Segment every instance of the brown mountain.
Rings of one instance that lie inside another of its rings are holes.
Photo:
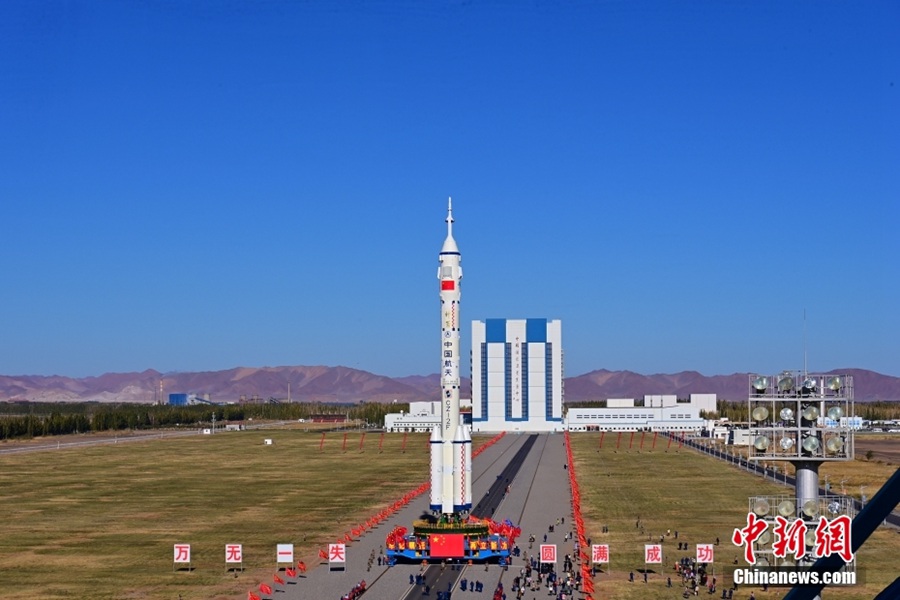
[[[167,399],[167,393],[209,394],[211,400],[220,402],[237,401],[242,398],[287,399],[289,384],[291,399],[296,401],[343,402],[371,401],[375,402],[436,400],[439,395],[440,382],[438,374],[390,378],[347,367],[307,366],[283,366],[279,367],[240,367],[222,371],[163,374],[151,369],[138,373],[109,373],[97,377],[73,378],[58,376],[0,376],[0,401],[54,401],[155,402],[160,381]],[[598,370],[564,380],[566,400],[572,402],[622,397],[641,398],[646,394],[674,394],[683,398],[692,393],[715,393],[722,399],[741,400],[747,396],[748,374],[706,376],[694,371],[666,374],[643,375],[627,371]],[[831,372],[853,375],[856,401],[900,400],[900,378],[861,369],[839,369]],[[462,396],[470,397],[470,380],[462,379]]]

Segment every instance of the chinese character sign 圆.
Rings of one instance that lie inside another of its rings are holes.
[[[556,545],[550,544],[541,544],[540,547],[540,563],[556,563],[557,559],[557,550]]]

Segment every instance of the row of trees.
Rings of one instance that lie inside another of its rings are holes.
[[[108,431],[143,430],[162,428],[191,428],[207,426],[214,420],[219,423],[249,420],[289,420],[308,419],[315,415],[346,415],[349,420],[356,420],[379,426],[383,425],[385,413],[408,409],[408,405],[372,403],[351,404],[287,403],[271,402],[256,404],[171,406],[167,405],[77,403],[56,404],[40,403],[0,403],[0,439],[27,439],[32,437]]]

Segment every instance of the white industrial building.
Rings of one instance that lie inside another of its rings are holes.
[[[714,411],[716,406],[716,394],[692,394],[688,402],[678,402],[676,395],[645,395],[642,404],[638,405],[634,399],[608,399],[606,408],[571,408],[567,410],[565,424],[566,429],[573,432],[584,431],[698,431],[703,428],[705,421],[700,416],[700,411]]]
[[[472,432],[535,432],[563,430],[563,356],[561,338],[561,321],[542,319],[488,319],[484,321],[473,321],[472,330],[471,374],[472,378]]]
[[[419,402],[410,402],[409,413],[391,413],[385,415],[385,431],[390,432],[430,432],[441,423],[441,406],[440,401],[421,401]],[[466,411],[471,407],[471,399],[464,399],[460,398],[460,408]],[[466,418],[470,412],[461,412],[460,417],[463,422],[469,422]]]

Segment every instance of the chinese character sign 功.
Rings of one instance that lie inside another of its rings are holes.
[[[714,562],[714,544],[696,544],[696,562],[701,564],[706,563],[706,564]]]

